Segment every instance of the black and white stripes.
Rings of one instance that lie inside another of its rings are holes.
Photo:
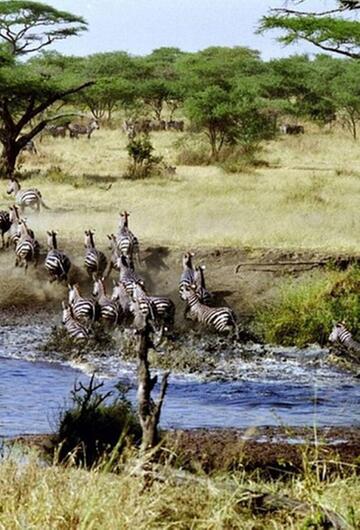
[[[343,322],[338,322],[333,324],[332,330],[329,336],[329,341],[334,343],[338,342],[338,343],[346,348],[360,353],[360,343],[354,340],[351,333]]]
[[[71,264],[70,260],[65,253],[57,249],[57,236],[56,232],[52,231],[47,231],[48,241],[48,252],[45,261],[45,267],[48,272],[50,276],[50,281],[58,281],[67,280],[68,275]]]
[[[88,340],[89,336],[89,333],[85,326],[75,319],[73,313],[71,306],[62,301],[62,310],[63,308],[62,321],[65,329],[70,337],[76,341],[82,342]]]
[[[96,249],[94,239],[94,232],[90,230],[85,230],[85,234],[84,243],[86,250],[84,262],[88,275],[93,278],[98,278],[103,276],[107,265],[107,259],[104,253],[100,250]]]
[[[17,203],[22,213],[26,207],[30,207],[40,212],[40,205],[47,209],[50,209],[44,202],[42,198],[41,192],[35,188],[31,188],[22,190],[20,184],[18,180],[14,178],[9,180],[7,192],[9,194],[14,194],[16,205]]]

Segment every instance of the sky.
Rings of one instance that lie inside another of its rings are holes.
[[[259,50],[265,60],[274,57],[280,57],[298,53],[315,53],[316,49],[312,46],[302,43],[286,47],[277,42],[273,32],[268,32],[264,35],[255,35],[259,19],[272,7],[284,6],[285,0],[46,0],[45,2],[57,8],[83,16],[89,22],[89,30],[80,37],[72,37],[53,46],[60,52],[71,55],[85,55],[98,52],[121,50],[137,55],[146,55],[154,49],[164,46],[174,46],[186,51],[196,51],[211,46],[245,46]],[[317,5],[323,7],[334,0],[312,0],[312,6]]]

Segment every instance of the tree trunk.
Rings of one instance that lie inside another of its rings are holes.
[[[157,381],[157,377],[152,378],[150,372],[148,358],[148,350],[153,345],[149,336],[150,331],[148,323],[145,327],[137,332],[138,379],[138,410],[141,428],[142,428],[142,436],[141,451],[144,452],[157,446],[159,438],[158,426],[162,407],[168,384],[169,371],[165,373],[162,380],[158,402],[156,403],[152,400],[151,395],[153,388]]]
[[[21,149],[20,149],[15,140],[8,138],[6,143],[3,147],[3,151],[1,156],[0,167],[1,178],[11,178],[13,175],[15,170],[17,158]]]

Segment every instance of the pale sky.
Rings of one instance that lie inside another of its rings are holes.
[[[196,51],[211,46],[246,46],[260,51],[264,60],[299,53],[317,53],[317,48],[301,43],[286,47],[277,42],[273,32],[269,32],[264,35],[256,35],[255,31],[260,17],[266,13],[270,7],[284,6],[285,0],[46,0],[45,2],[57,8],[81,15],[89,22],[89,30],[80,37],[70,37],[65,41],[57,43],[55,48],[64,54],[83,55],[99,52],[121,50],[140,55],[149,54],[153,49],[165,46],[174,46],[186,51]],[[312,0],[311,4],[323,7],[332,4],[334,0]]]

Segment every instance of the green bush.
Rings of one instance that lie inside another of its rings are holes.
[[[257,330],[267,342],[285,345],[296,345],[301,347],[314,342],[324,344],[327,340],[333,321],[344,320],[349,328],[355,333],[359,329],[360,319],[360,267],[354,265],[344,272],[332,270],[314,273],[295,283],[290,281],[282,288],[279,299],[272,307],[263,307],[256,313]]]
[[[124,390],[118,384],[117,389],[118,394],[110,403],[106,402],[113,392],[102,393],[98,391],[104,383],[95,384],[93,375],[88,386],[75,384],[72,394],[73,408],[65,411],[60,418],[59,427],[55,442],[59,449],[58,455],[61,462],[71,460],[80,465],[90,467],[101,461],[107,456],[119,456],[129,441],[138,443],[141,438],[141,428],[131,404],[126,398]]]

